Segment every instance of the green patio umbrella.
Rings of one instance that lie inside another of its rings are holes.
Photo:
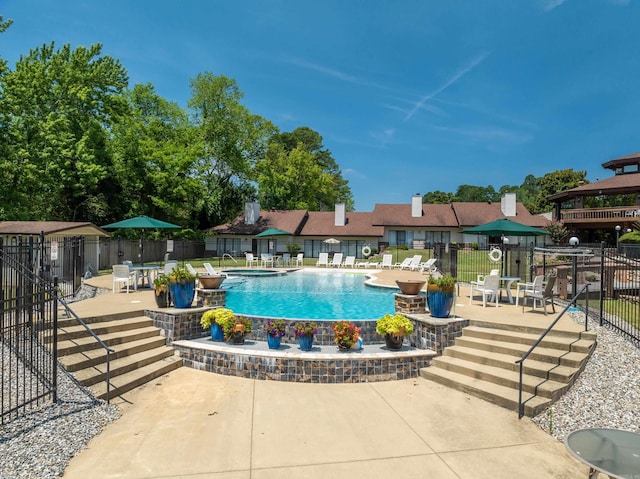
[[[528,236],[549,235],[550,233],[544,230],[519,223],[506,218],[502,218],[485,224],[472,227],[462,231],[463,234],[473,234],[489,236]]]
[[[103,226],[101,228],[114,229],[141,229],[140,254],[140,263],[144,264],[143,260],[144,242],[144,229],[180,229],[180,226],[150,217],[144,215],[139,216],[120,221]]]
[[[259,237],[270,237],[274,236],[291,235],[292,233],[279,229],[275,228],[270,228],[254,236]]]

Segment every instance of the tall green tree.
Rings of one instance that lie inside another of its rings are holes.
[[[453,193],[449,192],[443,192],[439,190],[434,191],[426,193],[423,197],[423,203],[428,204],[449,204],[454,201],[454,197]]]
[[[187,105],[191,109],[195,128],[195,137],[194,150],[197,158],[196,173],[203,183],[206,193],[204,197],[200,215],[201,223],[218,224],[233,218],[243,207],[244,202],[249,198],[255,197],[256,192],[251,180],[252,171],[256,162],[264,156],[268,140],[277,130],[272,123],[258,115],[252,114],[241,102],[243,95],[235,81],[223,75],[214,76],[210,71],[196,76],[191,82],[192,95]]]
[[[127,74],[118,61],[108,56],[101,56],[101,44],[73,49],[67,44],[57,51],[52,43],[30,51],[29,55],[21,57],[13,71],[6,72],[0,79],[3,118],[7,133],[7,156],[3,160],[3,175],[0,186],[0,204],[5,205],[4,216],[13,219],[34,219],[65,220],[71,217],[81,204],[102,204],[103,181],[108,177],[111,164],[106,147],[108,132],[114,121],[124,110],[121,93],[127,84]]]
[[[529,209],[532,214],[537,214],[553,210],[554,204],[546,199],[551,195],[569,189],[574,188],[584,183],[588,183],[585,170],[579,171],[575,171],[572,169],[558,170],[546,174],[542,177],[536,179],[537,194],[530,200]]]
[[[461,202],[475,202],[498,201],[500,197],[492,186],[485,187],[465,184],[458,187],[454,196],[454,201]]]
[[[129,111],[114,128],[111,146],[120,200],[112,211],[112,219],[145,214],[188,227],[195,225],[195,213],[201,206],[201,200],[206,194],[196,170],[196,156],[194,150],[195,132],[186,112],[175,102],[170,102],[158,95],[151,84],[138,84],[125,93]]]
[[[336,203],[345,203],[347,210],[353,210],[354,204],[353,197],[347,181],[343,178],[339,167],[329,150],[323,147],[321,135],[308,127],[300,127],[291,132],[279,133],[273,136],[264,159],[257,162],[255,169],[255,176],[259,189],[258,198],[262,207],[272,209],[307,209],[313,211],[333,211]]]

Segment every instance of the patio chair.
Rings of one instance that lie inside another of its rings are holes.
[[[164,266],[164,273],[165,275],[169,275],[174,269],[178,267],[178,261],[176,260],[167,260]]]
[[[298,253],[296,259],[296,267],[300,266],[304,266],[304,253]]]
[[[552,312],[555,313],[555,309],[553,299],[553,288],[555,284],[556,276],[551,274],[547,279],[546,284],[540,286],[536,285],[530,292],[525,291],[523,299],[523,313],[527,298],[532,298],[532,312],[536,307],[536,301],[539,301],[543,308],[545,316],[548,314],[546,307],[547,301],[551,303]]]
[[[116,285],[124,283],[127,289],[127,294],[129,293],[129,289],[130,285],[133,286],[134,290],[137,290],[137,284],[136,277],[135,273],[131,271],[128,265],[121,264],[123,265],[112,265],[112,292],[115,293],[116,289]]]
[[[250,268],[254,265],[258,266],[259,262],[258,258],[254,257],[255,256],[251,253],[247,253],[245,254],[246,260],[246,266]]]
[[[384,254],[382,258],[381,268],[384,269],[384,268],[393,269],[393,255],[391,254]]]
[[[340,267],[342,263],[343,253],[335,253],[333,257],[331,263],[330,261],[329,266],[334,267]]]
[[[346,268],[347,267],[354,268],[355,266],[355,256],[347,256],[341,266]]]
[[[477,280],[476,281],[472,281],[471,283],[477,285],[482,285],[484,282],[485,278],[487,275],[478,274],[477,276]],[[489,274],[490,275],[499,275],[500,271],[499,269],[492,269]]]
[[[395,263],[394,268],[395,269],[404,269],[409,267],[413,258],[406,258],[400,263]]]
[[[289,253],[283,253],[281,260],[282,261],[282,265],[285,265],[290,266],[291,260],[291,254]]]
[[[422,255],[414,255],[408,268],[409,269],[413,271],[419,269],[422,261]]]
[[[518,306],[519,304],[520,294],[521,290],[523,292],[528,291],[529,293],[533,291],[534,285],[538,284],[538,289],[540,288],[539,284],[544,284],[544,276],[540,275],[539,276],[535,276],[533,281],[529,282],[520,282],[516,283],[516,300],[515,305]]]
[[[316,262],[316,266],[320,267],[321,266],[327,267],[329,266],[328,253],[324,252],[325,253],[319,253],[318,261]]]
[[[492,302],[495,301],[495,306],[498,307],[500,281],[500,277],[497,275],[489,275],[485,277],[483,284],[470,284],[470,289],[469,304],[472,304],[474,293],[481,294],[482,296],[483,307],[486,307],[488,296]]]
[[[206,262],[202,264],[205,269],[207,275],[215,275],[222,276],[226,278],[229,276],[226,273],[218,272],[215,269],[210,263]]]
[[[272,268],[274,265],[274,256],[271,254],[261,254],[261,259],[260,257],[261,265],[262,267],[266,267],[270,265]]]

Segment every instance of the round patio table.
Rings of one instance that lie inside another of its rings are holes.
[[[588,428],[572,432],[565,438],[565,446],[572,455],[589,466],[589,479],[596,479],[599,473],[607,474],[610,478],[625,479],[640,479],[640,434],[622,430],[603,428]]]

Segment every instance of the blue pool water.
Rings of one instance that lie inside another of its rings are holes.
[[[243,283],[235,283],[227,290],[226,306],[238,314],[286,318],[326,319],[330,320],[341,319],[377,319],[385,314],[394,312],[394,295],[398,290],[385,288],[367,287],[362,283],[368,278],[363,274],[357,274],[334,271],[325,273],[299,271],[280,276],[247,278]]]

